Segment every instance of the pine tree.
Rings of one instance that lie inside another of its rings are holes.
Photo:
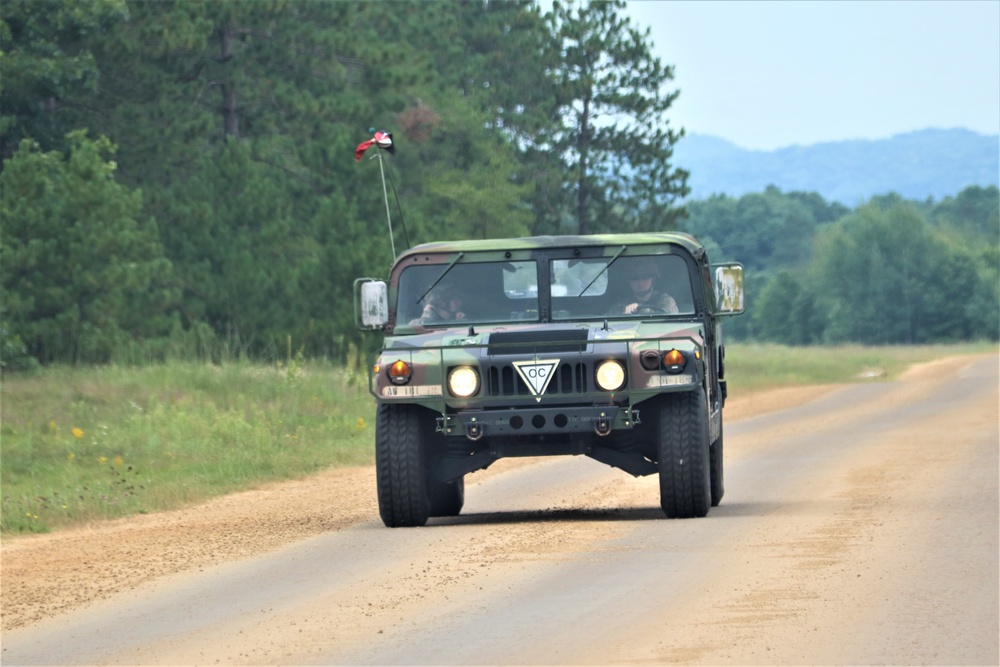
[[[0,4],[0,160],[7,161],[24,138],[34,140],[44,151],[56,148],[67,151],[66,134],[72,130],[87,127],[90,119],[92,98],[99,86],[100,72],[90,47],[101,35],[121,24],[129,16],[124,0],[99,0],[87,2],[76,0],[7,0]]]
[[[684,212],[674,204],[688,193],[686,172],[670,165],[674,145],[684,133],[670,128],[667,113],[679,93],[664,90],[673,77],[673,67],[665,66],[649,52],[649,31],[640,34],[620,13],[624,6],[623,0],[598,0],[585,4],[554,2],[550,20],[557,57],[551,74],[556,92],[553,129],[534,148],[556,154],[564,163],[567,177],[562,187],[573,194],[573,232],[583,234],[605,231],[630,231],[672,228]]]
[[[65,160],[59,151],[42,152],[36,144],[26,139],[0,174],[0,219],[3,223],[0,263],[4,319],[10,334],[24,343],[27,353],[44,363],[56,361],[66,363],[107,361],[128,341],[167,336],[172,325],[171,308],[176,298],[169,262],[163,257],[154,221],[143,216],[141,193],[127,189],[115,181],[115,163],[110,159],[114,149],[107,139],[89,140],[82,130],[69,135],[70,156]]]

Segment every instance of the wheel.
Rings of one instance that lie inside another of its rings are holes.
[[[710,451],[711,487],[711,506],[714,507],[718,506],[724,494],[723,463],[723,433],[721,420],[720,416],[720,429],[718,438],[711,445]]]
[[[708,415],[705,395],[701,390],[668,395],[661,405],[658,425],[659,475],[661,507],[668,518],[706,517],[711,505],[711,472]]]
[[[464,504],[464,475],[455,480],[448,482],[441,482],[429,481],[427,486],[430,503],[430,516],[439,517],[459,515]]]
[[[638,307],[634,312],[634,314],[669,314],[667,310],[657,306],[647,305],[643,305]]]
[[[411,405],[388,405],[382,404],[378,406],[376,422],[376,472],[379,510],[381,518],[387,527],[423,526],[430,515],[430,502],[427,485],[424,452],[429,426],[420,419],[420,407]]]

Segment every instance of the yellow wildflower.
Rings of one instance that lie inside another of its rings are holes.
[[[73,427],[71,430],[72,435],[76,438],[79,439],[83,437],[84,435],[84,431],[78,427]]]
[[[357,421],[356,429],[360,430],[364,429],[366,425],[364,419],[359,417]]]
[[[116,456],[113,462],[115,466],[119,466],[119,467],[123,465],[123,460],[122,456],[118,455],[120,456]]]
[[[67,459],[71,461],[75,460],[75,453],[70,453],[67,455]]]
[[[107,457],[102,456],[98,458],[99,463],[102,464],[106,463],[108,461]]]

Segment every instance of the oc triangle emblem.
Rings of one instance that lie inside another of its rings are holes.
[[[560,361],[559,359],[550,359],[546,360],[540,360],[513,362],[515,368],[522,379],[532,392],[537,402],[541,402],[541,395],[545,393],[546,389],[550,382]]]

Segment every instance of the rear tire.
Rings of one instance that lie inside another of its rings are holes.
[[[429,424],[420,419],[422,407],[411,405],[390,405],[380,404],[377,409],[376,428],[376,469],[379,512],[386,527],[422,526],[427,522],[431,509],[426,476],[425,459],[425,449]]]
[[[698,391],[679,393],[666,396],[660,407],[658,425],[659,475],[661,507],[668,518],[689,518],[706,516],[712,503],[710,449],[707,404],[704,391]]]
[[[464,504],[464,476],[449,482],[442,482],[428,481],[428,494],[430,501],[430,516],[437,517],[455,516],[459,515]]]

